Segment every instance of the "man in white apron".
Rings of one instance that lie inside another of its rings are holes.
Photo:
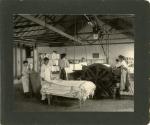
[[[29,72],[28,61],[24,61],[23,63],[22,76],[22,80],[23,90],[25,97],[29,96]]]
[[[41,75],[40,73],[41,79],[41,87],[44,83],[44,81],[46,81],[50,82],[52,78],[52,73],[51,72],[52,70],[50,65],[49,64],[49,60],[46,56],[44,59],[44,64],[42,64],[41,69]],[[43,95],[42,93],[42,99],[40,100],[45,100],[46,99],[46,95]]]
[[[125,57],[121,55],[117,58],[119,58],[121,69],[121,76],[120,89],[122,91],[128,91],[129,87],[128,89],[129,85],[128,72],[128,66],[125,60]]]

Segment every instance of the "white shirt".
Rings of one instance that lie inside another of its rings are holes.
[[[125,61],[124,59],[122,62],[118,62],[116,65],[116,67],[118,67],[122,66],[126,68],[128,68],[128,66],[126,62]]]
[[[124,59],[123,61],[118,63],[116,66],[117,67],[119,67],[124,66],[122,67],[128,70],[128,66],[126,62],[125,61]]]
[[[57,55],[54,51],[52,54],[52,59],[57,59]]]
[[[64,58],[59,60],[59,65],[61,69],[69,67],[69,63],[67,59]]]
[[[121,65],[120,61],[119,63],[118,61],[115,65],[116,68],[120,67]]]
[[[81,62],[79,63],[83,66],[87,66],[87,62]]]
[[[121,67],[122,65],[123,67],[128,68],[128,66],[126,62],[125,61],[124,59],[121,63]]]
[[[27,66],[23,66],[22,73],[23,76],[29,76],[29,67]]]
[[[50,81],[51,81],[52,76],[51,71],[51,66],[43,64],[42,63],[41,70],[41,75],[40,73],[41,78],[45,78],[43,79],[49,82]]]

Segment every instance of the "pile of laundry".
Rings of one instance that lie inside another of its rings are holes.
[[[87,99],[91,96],[92,97],[93,97],[95,89],[96,89],[96,87],[94,83],[89,81],[80,81],[68,80],[70,81],[62,80],[53,80],[50,82],[45,81],[42,83],[41,94],[43,95],[47,95],[47,94],[59,96],[71,98],[77,98],[77,99],[85,101]]]

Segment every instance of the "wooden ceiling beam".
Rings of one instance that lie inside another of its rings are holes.
[[[45,22],[35,18],[29,15],[19,15],[21,16],[36,23],[40,25],[48,28],[48,29],[53,31],[65,37],[78,43],[83,44],[81,43],[83,42],[78,39],[60,30],[51,25],[47,24],[45,24]]]
[[[129,37],[122,37],[120,38],[110,38],[109,40],[117,40],[125,39],[129,39],[134,40]],[[89,39],[87,40],[82,40],[85,41],[100,41],[97,39],[98,40],[94,39]],[[108,40],[107,38],[102,39],[104,40]]]
[[[134,17],[134,14],[128,14],[130,15],[126,14],[128,15],[124,14],[126,15],[120,15],[116,14],[118,15],[100,15],[100,19],[109,19],[107,20],[115,19],[119,19],[117,18],[124,19],[129,18],[129,19]]]
[[[38,26],[40,25],[36,24],[28,24],[26,25],[14,26],[14,29],[26,28]]]
[[[15,39],[12,41],[16,42],[25,43],[23,44],[30,43],[34,45],[37,44],[47,44],[51,45],[58,44],[64,44],[61,42],[56,42],[41,40],[43,41],[39,40],[35,40],[37,41],[31,40],[30,40],[18,38],[19,39]]]
[[[54,22],[53,26],[54,26],[62,22],[66,17],[66,15],[63,15],[60,19],[55,22]]]
[[[27,31],[18,31],[16,32],[15,30],[15,33],[23,33],[28,32],[37,31],[46,30],[43,28],[39,29],[34,29]]]

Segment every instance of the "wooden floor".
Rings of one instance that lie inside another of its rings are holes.
[[[63,99],[63,101],[59,99],[57,101],[55,100],[53,105],[42,104],[39,100],[34,97],[30,98],[24,98],[24,97],[20,88],[20,84],[15,90],[15,100],[14,111],[23,112],[49,112],[53,111],[57,112],[63,112],[76,111],[74,112],[82,111],[87,112],[85,111],[96,112],[133,112],[134,110],[134,102],[133,97],[128,97],[130,96],[125,97],[122,99],[121,100],[105,99],[96,100],[92,99],[88,100],[83,104],[81,108],[79,108],[79,105],[78,100]]]

